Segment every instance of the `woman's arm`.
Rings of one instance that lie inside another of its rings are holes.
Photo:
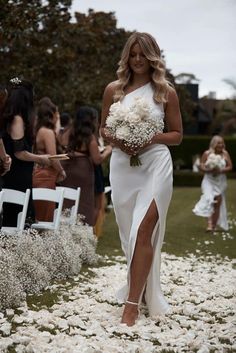
[[[91,157],[94,164],[98,165],[102,163],[111,153],[111,146],[107,145],[102,153],[100,153],[97,141],[95,136],[93,135],[89,145],[89,153]]]
[[[155,135],[153,139],[152,138],[152,143],[156,143],[170,145],[178,145],[181,143],[183,135],[182,121],[181,116],[178,97],[175,90],[171,87],[170,90],[168,94],[168,101],[166,104],[165,115],[165,119],[167,126],[167,132],[162,133]]]
[[[11,157],[7,154],[6,153],[2,138],[0,138],[0,159],[2,160],[3,164],[3,171],[1,175],[3,176],[4,175],[10,170],[11,165],[12,161]]]
[[[56,137],[54,131],[50,129],[46,128],[41,128],[38,132],[36,139],[36,145],[38,139],[43,146],[43,147],[46,153],[46,154],[53,155],[57,154],[56,141]],[[64,170],[61,165],[60,161],[56,160],[51,160],[51,166],[58,172],[60,181],[64,180],[66,178],[66,174]]]
[[[213,170],[209,170],[209,169],[205,167],[205,163],[208,157],[209,153],[209,151],[205,151],[202,155],[200,161],[199,170],[205,173],[213,172],[211,171]]]
[[[50,160],[49,160],[47,155],[37,155],[29,152],[25,150],[21,151],[18,151],[14,153],[16,157],[17,158],[24,161],[35,162],[39,164],[46,165],[50,165]],[[24,124],[23,119],[19,116],[15,116],[12,123],[10,130],[10,135],[13,140],[19,140],[23,138],[24,138]]]
[[[232,170],[233,166],[231,158],[228,152],[226,151],[224,151],[224,157],[226,161],[226,167],[221,170],[220,172],[222,173],[226,173]]]
[[[114,81],[107,85],[104,92],[102,106],[102,111],[101,118],[102,116],[101,123],[101,129],[100,129],[102,137],[111,145],[119,148],[124,152],[131,155],[133,154],[133,150],[125,146],[121,140],[114,139],[109,133],[105,127],[107,117],[109,113],[110,106],[114,103],[113,98],[115,91],[117,83],[117,81]]]
[[[105,128],[107,116],[109,115],[109,111],[110,107],[113,103],[113,98],[115,90],[115,82],[110,82],[105,89],[103,96],[102,104],[101,121],[101,125],[100,129],[102,137],[108,142],[115,142],[115,140],[111,138],[111,137],[107,132]]]
[[[36,139],[36,143],[37,145],[37,140],[39,140],[41,144],[42,144],[46,154],[52,155],[56,155],[57,154],[56,143],[56,139],[54,131],[50,129],[46,128],[41,128],[38,132]],[[63,169],[60,162],[57,160],[52,160],[51,163],[51,165],[56,171],[61,172]]]

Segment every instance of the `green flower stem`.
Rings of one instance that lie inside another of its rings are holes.
[[[132,155],[130,158],[130,166],[134,166],[133,167],[142,165],[141,160],[140,160],[138,155]]]

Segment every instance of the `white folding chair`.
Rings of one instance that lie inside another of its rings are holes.
[[[77,189],[66,187],[56,187],[57,190],[64,188],[64,199],[67,199],[75,201],[75,203],[71,208],[70,216],[68,220],[68,223],[71,224],[75,224],[76,222],[78,211],[80,195],[81,190],[79,186]]]
[[[43,188],[33,188],[32,191],[32,196],[33,200],[49,201],[54,202],[58,204],[57,208],[55,208],[54,212],[53,221],[51,222],[38,221],[37,223],[32,223],[31,228],[42,230],[52,230],[57,231],[59,227],[63,203],[64,189],[65,188],[61,188],[60,190],[55,189]]]
[[[104,192],[106,193],[104,194],[111,192],[111,186],[106,186]]]
[[[17,225],[16,227],[12,227],[4,226],[0,228],[3,233],[10,234],[17,232],[22,232],[24,228],[27,212],[30,194],[30,189],[27,189],[26,192],[18,191],[19,190],[9,189],[3,188],[1,194],[2,192],[0,199],[0,211],[2,211],[2,207],[3,203],[10,203],[17,204],[23,206],[22,211],[18,213],[17,220]]]
[[[1,190],[0,193],[0,206],[1,204],[2,200],[4,192],[4,191]]]

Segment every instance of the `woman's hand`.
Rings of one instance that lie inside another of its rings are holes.
[[[137,149],[135,148],[130,147],[126,145],[125,145],[124,141],[120,140],[117,140],[116,144],[114,145],[117,147],[121,149],[121,151],[131,156],[137,154]]]
[[[42,166],[50,166],[51,164],[51,160],[49,159],[50,155],[46,155],[47,154],[43,155],[39,155],[37,156],[37,160],[36,162]]]
[[[162,135],[162,133],[157,133],[159,134],[154,135],[151,140],[150,140],[144,144],[140,147],[139,147],[133,149],[134,155],[139,153],[140,152],[141,152],[146,148],[150,146],[158,143],[158,137]]]
[[[106,128],[103,128],[102,130],[104,139],[109,142],[112,146],[117,147],[120,149],[125,153],[129,155],[133,155],[136,154],[134,149],[125,145],[123,140],[120,140],[113,138]]]
[[[10,170],[12,161],[11,157],[7,154],[6,153],[6,157],[2,160],[3,172],[1,175],[2,176],[4,175]]]
[[[3,161],[3,165],[5,172],[8,172],[10,170],[12,161],[11,157],[7,154],[6,155],[6,156]]]
[[[104,161],[112,152],[112,147],[111,145],[107,145],[103,148],[105,149],[101,152],[101,155]]]
[[[67,176],[65,170],[61,170],[59,173],[56,181],[59,182],[61,182],[66,179]]]
[[[152,137],[150,141],[149,141],[143,145],[141,146],[140,151],[144,150],[145,148],[155,144],[158,144],[158,137],[162,135],[162,133],[157,133],[159,134],[156,134]]]
[[[221,172],[222,171],[218,168],[216,167],[212,169],[211,172],[213,175],[214,176],[216,176],[220,174]]]

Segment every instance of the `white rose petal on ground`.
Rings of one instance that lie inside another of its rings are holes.
[[[141,306],[141,315],[136,325],[130,328],[120,323],[122,308],[116,301],[114,292],[126,281],[126,266],[122,257],[110,257],[109,266],[88,269],[94,274],[90,277],[85,273],[76,276],[76,280],[71,287],[67,282],[66,289],[58,285],[57,292],[59,299],[53,306],[35,311],[26,307],[22,308],[22,313],[12,316],[2,316],[2,327],[0,343],[0,348],[16,345],[16,351],[23,352],[58,352],[83,353],[88,352],[117,353],[121,352],[160,353],[165,351],[193,353],[218,352],[225,352],[230,351],[234,343],[235,330],[233,324],[235,319],[234,280],[235,276],[234,261],[215,256],[209,257],[209,261],[193,255],[184,258],[166,254],[162,254],[162,288],[171,307],[171,311],[168,315],[154,318],[147,317],[147,311],[145,307]],[[4,325],[9,324],[10,331],[12,322],[17,325],[16,333],[5,330],[9,337],[4,337]]]

